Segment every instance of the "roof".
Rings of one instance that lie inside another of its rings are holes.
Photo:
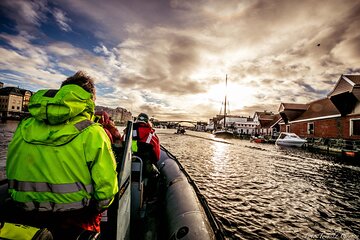
[[[351,81],[356,85],[360,85],[360,75],[342,75],[347,78]]]
[[[255,112],[254,115],[254,119],[257,114],[259,120],[272,120],[274,115],[275,114],[269,111],[265,111],[263,112]]]
[[[23,89],[19,89],[23,96],[24,95],[28,93],[32,95],[32,92],[29,90]]]
[[[0,95],[5,96],[11,95],[9,94],[23,96],[23,94],[22,94],[20,89],[16,87],[3,87],[5,88],[0,88]]]
[[[292,120],[295,121],[310,119],[329,116],[339,115],[340,113],[338,110],[329,98],[324,98],[309,103],[309,108],[301,115],[297,118]]]
[[[269,127],[273,127],[275,124],[279,123],[282,119],[280,114],[275,114],[275,115],[272,121],[270,122]]]
[[[352,92],[355,86],[356,87],[360,87],[360,75],[352,75],[348,74],[346,75],[341,75],[335,86],[332,91],[328,94],[328,96],[332,96],[340,94],[346,92]]]
[[[271,119],[267,120],[262,120],[258,121],[260,122],[260,128],[269,128],[273,127],[276,123],[278,123],[281,118],[280,114],[273,114]]]
[[[279,112],[283,111],[284,110],[307,110],[308,106],[308,104],[291,103],[281,103],[279,108]]]

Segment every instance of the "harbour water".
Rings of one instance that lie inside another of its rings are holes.
[[[175,129],[156,129],[161,142],[165,147],[177,157],[199,187],[230,239],[360,239],[360,164],[346,162],[324,155],[310,153],[302,149],[282,148],[269,144],[258,144],[239,139],[223,140],[214,138],[211,134],[198,132],[187,131],[184,135],[174,134]],[[0,170],[4,171],[7,145],[17,124],[9,123],[5,125],[0,125]]]
[[[19,122],[17,121],[8,121],[6,124],[2,123],[0,123],[0,180],[6,178],[5,174],[6,156],[8,143],[9,143],[17,126]]]

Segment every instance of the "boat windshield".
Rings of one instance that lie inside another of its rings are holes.
[[[299,136],[294,133],[281,133],[279,137],[279,139],[290,138],[301,138]]]
[[[292,138],[301,138],[299,136],[294,133],[289,133],[288,136]]]
[[[282,133],[281,133],[279,137],[279,139],[284,139],[286,136],[286,134]]]

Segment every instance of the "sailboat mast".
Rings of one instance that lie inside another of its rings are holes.
[[[224,112],[224,129],[226,129],[226,120],[227,108],[226,110],[227,102],[227,73],[226,76],[226,80],[225,93]]]

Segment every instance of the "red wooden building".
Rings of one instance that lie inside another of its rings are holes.
[[[280,128],[279,123],[281,120],[281,118],[279,114],[275,114],[271,112],[267,111],[263,111],[265,112],[255,112],[253,119],[258,122],[259,122],[259,126],[258,124],[255,129],[255,133],[264,136],[274,137],[276,136],[277,137],[280,131]]]
[[[285,132],[291,132],[295,133],[301,137],[320,138],[328,138],[349,139],[356,140],[360,139],[360,75],[341,75],[333,90],[328,95],[326,98],[320,99],[306,104],[288,103],[280,103],[279,112],[282,118],[282,122],[280,124],[280,131]]]

